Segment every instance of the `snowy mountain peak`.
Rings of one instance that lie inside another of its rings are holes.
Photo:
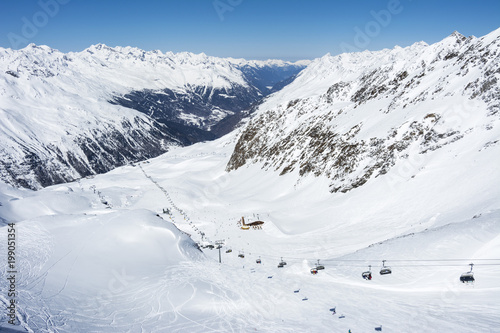
[[[37,45],[34,43],[30,43],[23,49],[26,50],[36,50],[44,52],[48,52],[59,51],[46,45]]]
[[[444,47],[450,47],[448,48],[456,47],[460,47],[469,41],[469,40],[473,38],[471,37],[468,38],[456,31],[454,31],[454,32],[440,42],[436,43]]]
[[[421,49],[429,46],[429,44],[427,44],[427,43],[423,41],[420,41],[415,43],[410,46],[410,49]]]
[[[98,43],[98,44],[91,45],[91,46],[84,50],[85,51],[89,50],[92,51],[99,51],[105,49],[112,49],[106,45],[107,44],[99,43]]]
[[[455,38],[459,40],[463,40],[467,38],[466,37],[457,31],[455,29],[455,31],[451,33],[449,37],[451,37]]]

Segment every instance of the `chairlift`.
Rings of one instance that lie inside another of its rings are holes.
[[[281,260],[279,264],[280,265],[282,265],[283,266],[288,264],[284,261],[283,262],[283,258],[281,256]]]
[[[240,254],[239,252],[238,257],[243,258],[244,258],[244,255],[242,251],[240,251]]]
[[[261,264],[261,262],[260,255],[259,257],[256,261],[257,264]]]
[[[320,265],[319,260],[319,258],[316,265],[316,269],[319,270],[323,270],[325,269],[324,265]]]
[[[313,268],[309,271],[312,272],[310,273],[314,275],[318,273],[318,269],[317,268]]]
[[[380,271],[380,275],[384,275],[391,274],[392,272],[391,268],[389,266],[385,266],[385,261],[387,260],[383,260],[383,266]]]
[[[474,263],[470,263],[471,268],[470,271],[462,274],[461,273],[460,280],[463,284],[464,283],[474,282],[475,280],[474,275],[472,271]]]
[[[228,249],[227,248],[226,253],[231,253],[232,251],[232,249]]]
[[[372,279],[371,270],[371,265],[369,265],[369,270],[362,273],[362,277],[367,280],[371,280]]]

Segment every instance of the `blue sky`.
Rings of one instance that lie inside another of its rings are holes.
[[[0,47],[19,49],[30,43],[49,46],[64,52],[82,50],[93,44],[102,43],[112,46],[134,46],[147,50],[203,52],[209,55],[224,57],[241,57],[249,59],[261,59],[276,58],[291,60],[317,58],[327,53],[338,54],[344,51],[368,50],[406,46],[422,40],[430,44],[439,41],[456,30],[465,35],[482,36],[500,27],[500,1],[474,1],[452,0],[434,1],[412,0],[365,0],[357,1],[311,0],[307,1],[291,0],[150,0],[142,1],[122,0],[118,1],[94,0],[0,0]]]

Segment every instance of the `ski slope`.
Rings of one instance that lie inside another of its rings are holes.
[[[36,192],[0,185],[1,221],[15,223],[18,240],[17,317],[21,327],[30,332],[345,332],[368,332],[380,329],[385,332],[496,332],[500,326],[500,283],[500,235],[499,174],[492,169],[500,149],[498,145],[490,147],[488,154],[471,150],[451,159],[468,142],[458,141],[450,145],[449,151],[434,151],[414,178],[394,181],[390,172],[349,193],[329,193],[327,178],[310,176],[301,178],[292,173],[282,176],[253,165],[228,173],[224,171],[236,141],[237,132],[215,141],[172,150],[164,155],[140,164],[122,167],[108,173],[71,183],[49,187]],[[248,223],[258,219],[265,222],[261,230],[242,230],[237,224],[242,215]],[[476,280],[474,284],[460,284],[459,277],[473,261]],[[196,244],[212,244],[224,239],[220,265],[218,249],[198,249]],[[392,268],[393,274],[382,276],[378,274],[383,259]],[[2,277],[0,300],[7,305],[7,281]],[[309,272],[319,259],[326,268],[314,276]],[[369,282],[360,277],[372,265],[373,279]],[[6,239],[7,227],[0,227],[0,239]],[[10,328],[2,312],[0,327]],[[7,261],[3,242],[0,261]],[[288,263],[282,268],[276,267],[282,258]]]

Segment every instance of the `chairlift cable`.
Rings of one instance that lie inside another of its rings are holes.
[[[448,258],[444,259],[384,259],[387,262],[395,263],[396,262],[462,262],[466,261],[470,262],[493,261],[500,261],[500,259],[495,258],[489,259],[462,258],[453,259]],[[379,262],[383,260],[381,259],[319,259],[319,260],[323,262]],[[305,260],[310,261],[317,261],[318,259],[312,260],[311,258],[303,257],[297,257],[285,256],[290,261],[301,261]],[[281,259],[283,256],[278,256],[270,255],[262,253],[254,253],[255,255],[259,255],[264,258],[275,259]],[[493,265],[500,265],[500,263],[496,264],[490,264]],[[479,265],[486,265],[484,264],[476,264]],[[441,264],[436,266],[442,266]]]
[[[449,259],[383,259],[389,262],[419,262],[440,261],[500,261],[500,259],[479,259],[469,258],[451,259],[447,258]],[[381,259],[322,259],[322,261],[337,261],[344,262],[342,261],[349,262],[360,262],[377,261],[381,261]]]

